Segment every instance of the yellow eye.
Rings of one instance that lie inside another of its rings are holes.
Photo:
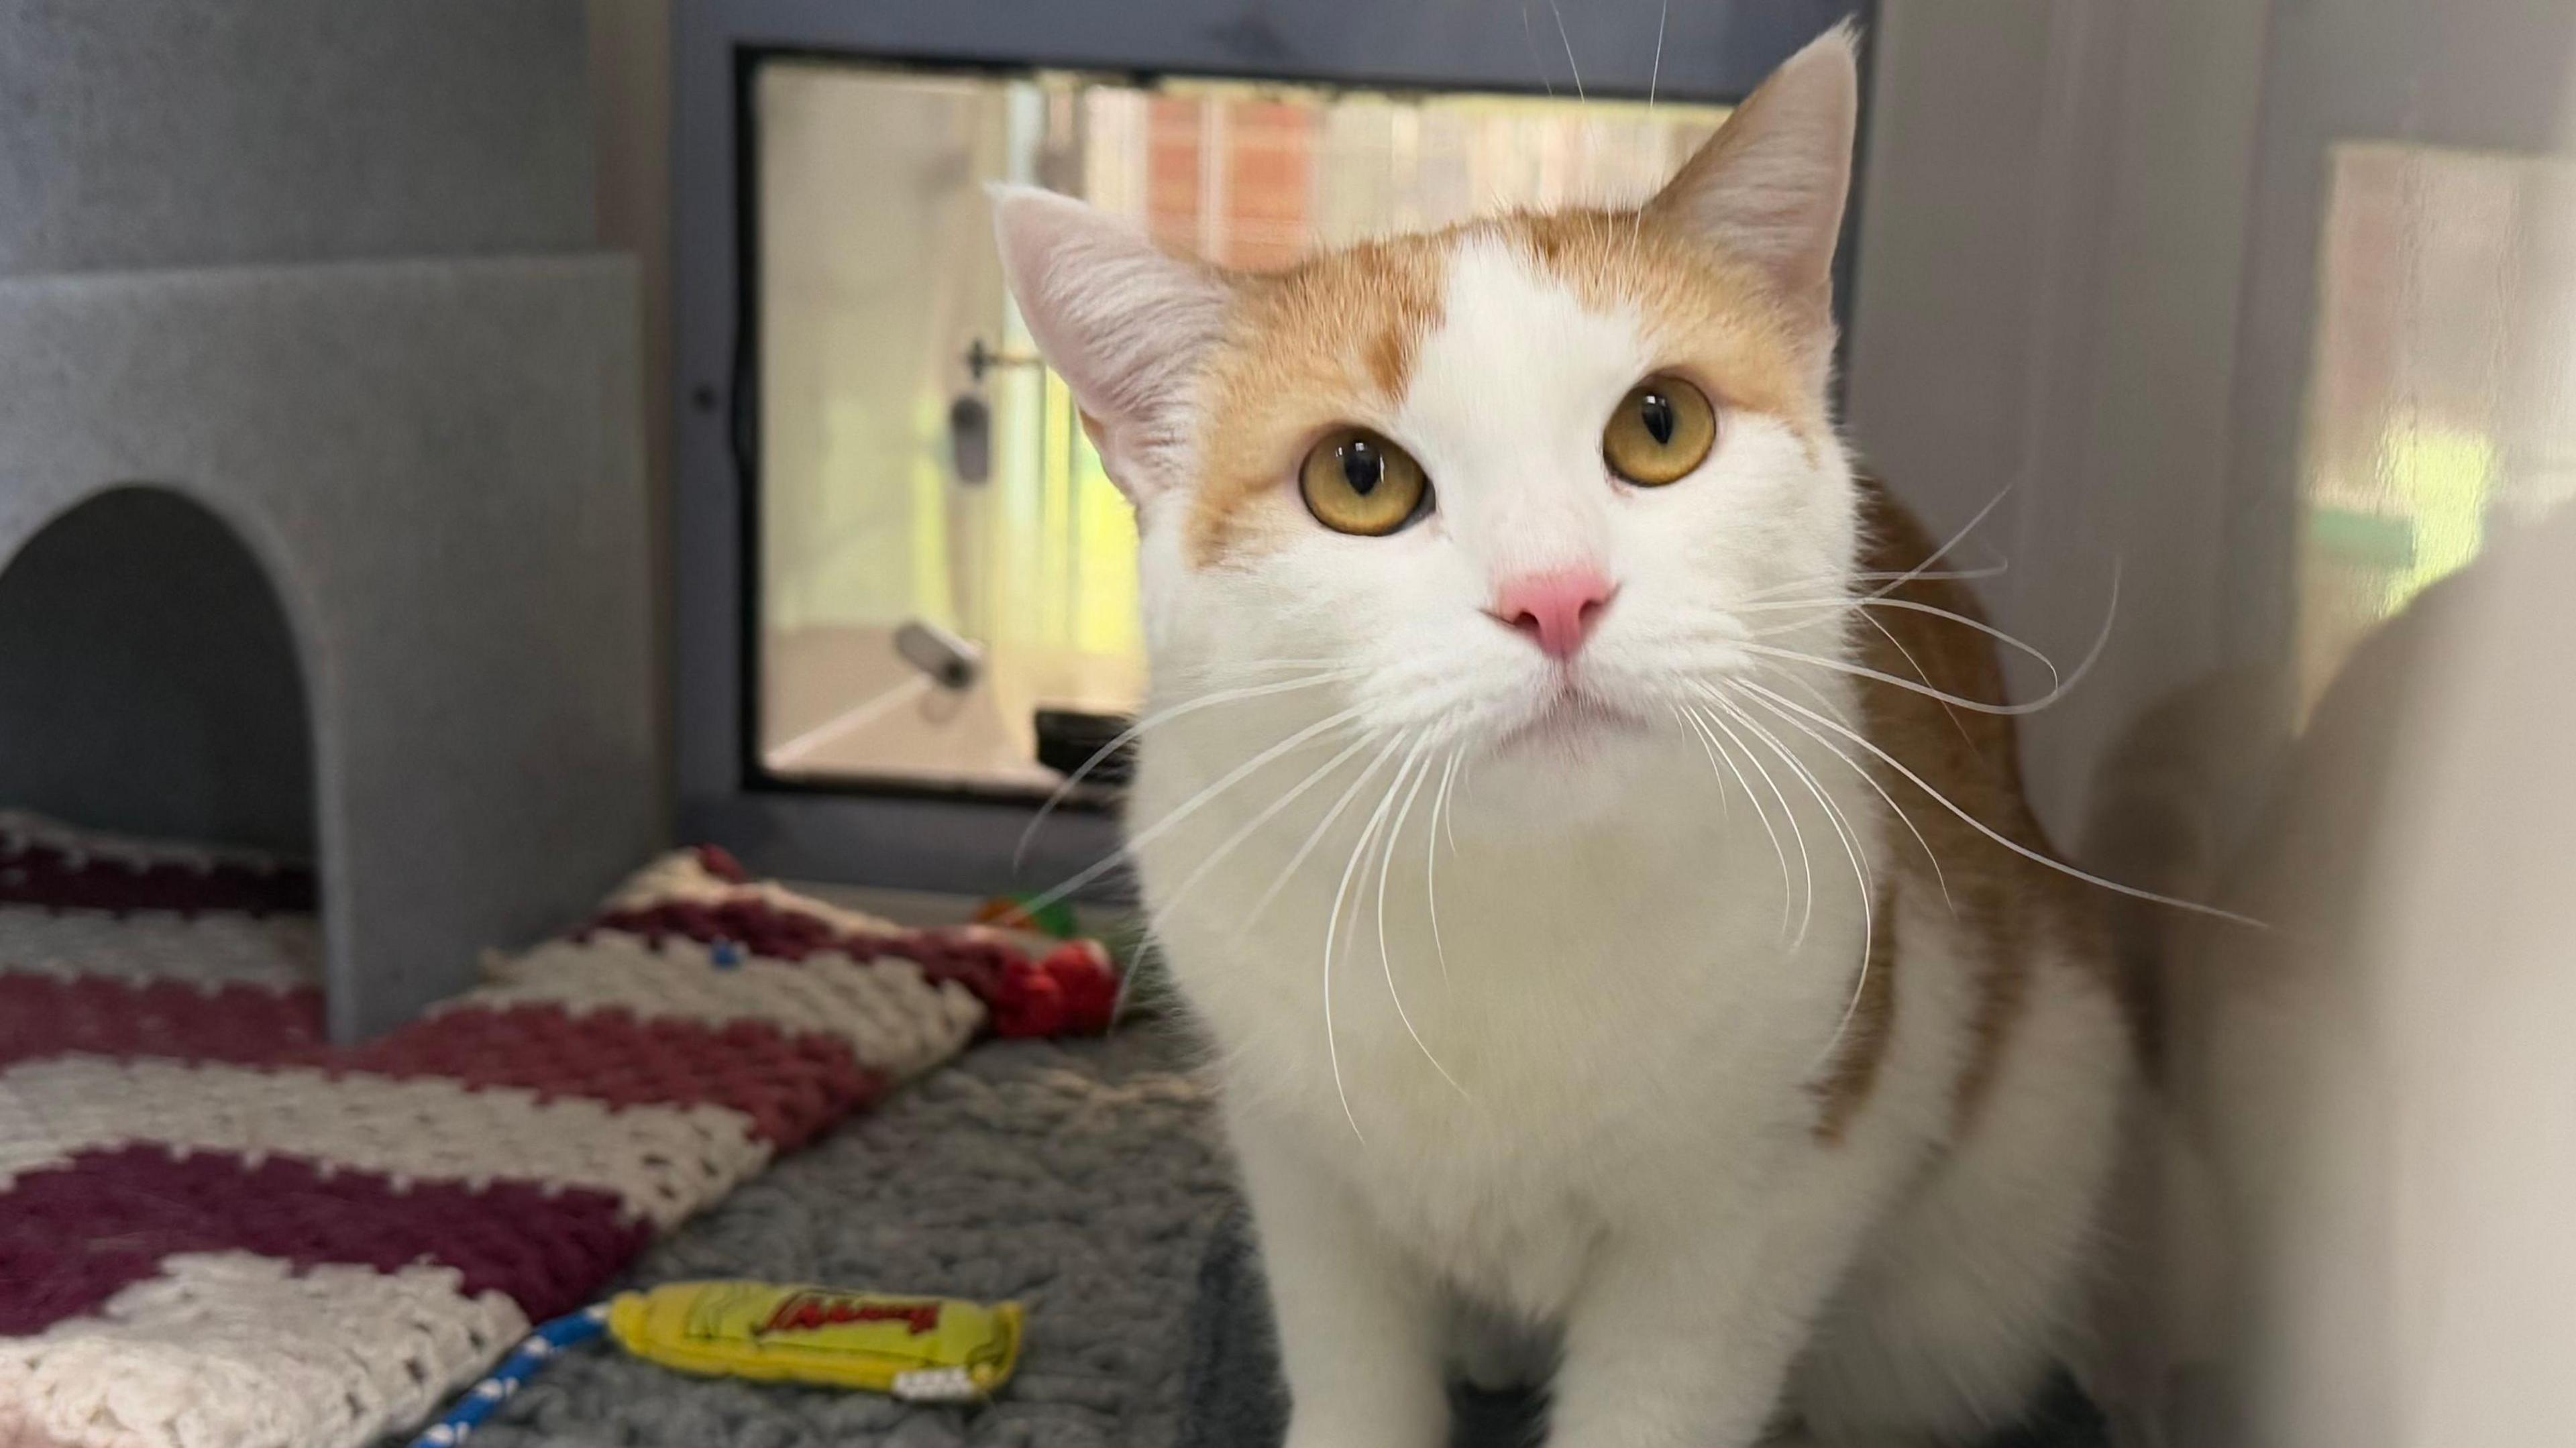
[[[1336,432],[1313,447],[1300,467],[1299,486],[1306,506],[1319,521],[1338,532],[1364,536],[1382,536],[1399,530],[1429,511],[1432,490],[1419,464],[1399,446],[1373,432],[1353,428]]]
[[[1605,428],[1602,445],[1605,462],[1617,476],[1640,486],[1660,486],[1676,481],[1696,469],[1710,453],[1716,435],[1716,417],[1711,403],[1699,389],[1677,376],[1659,375],[1642,382],[1623,398]]]

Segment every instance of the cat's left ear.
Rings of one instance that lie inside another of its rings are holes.
[[[1749,97],[1647,205],[1648,214],[1762,270],[1792,301],[1824,308],[1830,305],[1831,269],[1851,174],[1859,90],[1856,34],[1847,22],[1826,33],[1785,62]]]
[[[1078,201],[1028,186],[990,186],[1005,278],[1043,355],[1066,380],[1111,479],[1137,504],[1178,483],[1176,455],[1187,434],[1190,385],[1221,332],[1232,293],[1223,277],[1212,269],[1163,251],[1136,227]]]

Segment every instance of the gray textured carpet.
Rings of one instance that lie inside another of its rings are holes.
[[[1029,1332],[1019,1373],[997,1402],[978,1410],[908,1407],[874,1395],[685,1377],[604,1350],[586,1349],[552,1365],[472,1440],[476,1448],[545,1444],[688,1448],[1170,1448],[1180,1441],[1193,1306],[1212,1235],[1234,1204],[1201,1087],[1174,1066],[1179,1053],[1158,1026],[1141,1025],[1094,1044],[986,1043],[763,1175],[646,1255],[638,1282],[723,1276],[818,1282],[1030,1304]]]
[[[1277,1443],[1284,1416],[1262,1282],[1200,1083],[1177,1065],[1183,1054],[1169,1028],[1147,1022],[1102,1043],[985,1043],[752,1182],[646,1255],[637,1283],[716,1276],[808,1281],[1030,1304],[1028,1339],[1019,1373],[996,1402],[978,1409],[908,1407],[874,1395],[686,1377],[594,1347],[553,1363],[472,1440],[474,1448],[579,1445],[584,1448],[1260,1448]],[[1530,1402],[1468,1393],[1459,1400],[1460,1448],[1502,1448],[1527,1441],[1537,1416]],[[1992,1448],[2094,1448],[2100,1435],[2080,1400],[2062,1391],[2037,1426]]]

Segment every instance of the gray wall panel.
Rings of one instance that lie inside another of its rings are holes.
[[[0,0],[0,275],[418,255],[567,251],[588,248],[595,233],[584,11],[575,0]]]

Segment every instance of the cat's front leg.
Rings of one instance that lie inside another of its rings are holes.
[[[1300,1150],[1282,1130],[1235,1118],[1232,1131],[1264,1259],[1291,1405],[1287,1448],[1438,1448],[1447,1441],[1449,1411],[1445,1392],[1441,1301],[1426,1274],[1391,1248],[1341,1177]]]
[[[1711,1230],[1608,1241],[1566,1322],[1564,1353],[1554,1387],[1548,1448],[1749,1448],[1772,1424],[1790,1367],[1805,1344],[1842,1256],[1832,1233],[1817,1233],[1814,1221],[1781,1233]]]

